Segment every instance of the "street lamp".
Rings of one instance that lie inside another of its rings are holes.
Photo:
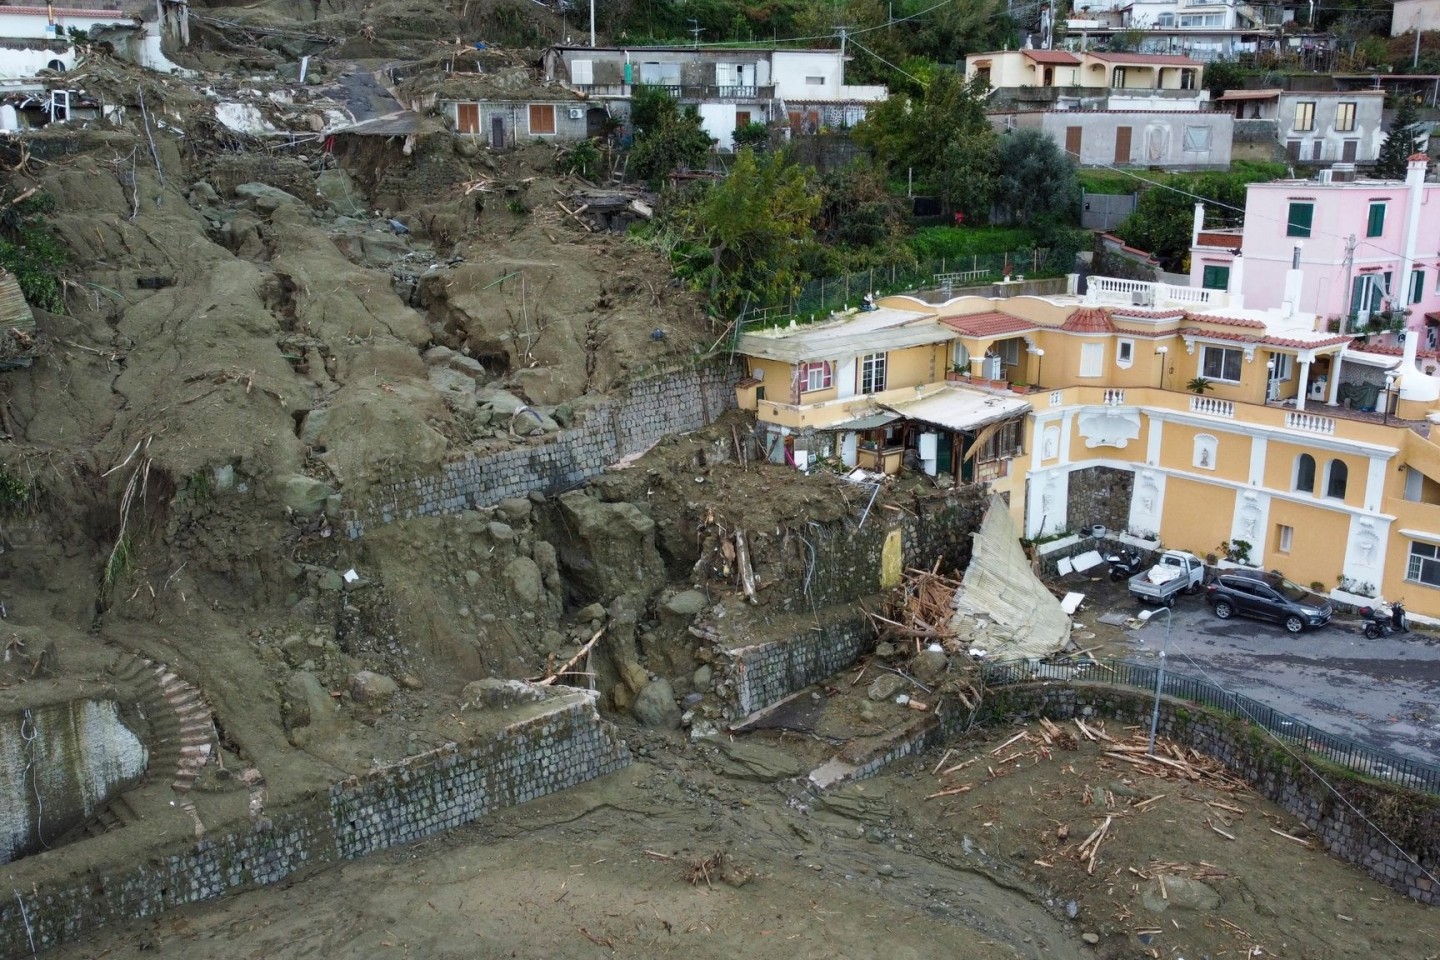
[[[1035,381],[1035,385],[1038,389],[1041,379],[1041,372],[1043,369],[1043,359],[1045,352],[1043,348],[1035,347],[1029,348],[1029,353],[1037,358],[1037,369]]]
[[[1167,361],[1168,350],[1168,346],[1163,345],[1155,347],[1155,354],[1160,357],[1160,374],[1157,386],[1163,389],[1163,384],[1165,372],[1165,365]]]
[[[1382,423],[1388,426],[1388,416],[1390,411],[1392,391],[1397,378],[1394,370],[1386,373],[1385,378],[1384,411],[1382,417]]]
[[[1161,697],[1168,644],[1170,636],[1173,610],[1169,607],[1164,607],[1163,611],[1166,615],[1167,621],[1156,679],[1154,703],[1149,738],[1149,743],[1147,755],[1154,756]]]

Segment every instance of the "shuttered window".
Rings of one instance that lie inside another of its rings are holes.
[[[1313,203],[1307,202],[1290,202],[1289,207],[1289,212],[1287,220],[1287,237],[1307,238],[1311,236],[1311,232],[1313,220]]]

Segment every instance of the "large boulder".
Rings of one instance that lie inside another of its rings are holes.
[[[238,185],[235,189],[236,198],[253,206],[259,212],[269,215],[281,206],[290,205],[304,207],[303,201],[281,189],[262,183],[247,183]]]
[[[633,592],[648,596],[665,581],[664,565],[655,544],[656,524],[631,503],[604,503],[577,490],[559,497],[560,512],[572,536],[558,541],[560,566],[579,595],[602,599]]]
[[[387,676],[368,670],[363,670],[349,677],[349,691],[352,699],[368,706],[383,706],[400,688],[396,681]]]
[[[632,709],[633,716],[644,726],[665,729],[677,729],[681,722],[681,712],[676,704],[673,689],[667,680],[660,678],[647,683],[637,697]]]
[[[327,499],[335,494],[334,489],[320,481],[304,475],[292,475],[282,479],[280,483],[280,501],[283,506],[301,516],[312,516],[324,510]]]

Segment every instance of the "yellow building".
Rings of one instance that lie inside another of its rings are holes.
[[[1316,329],[1315,317],[1293,309],[1250,311],[1224,291],[1091,277],[1087,296],[964,298],[934,304],[909,295],[885,298],[874,312],[848,314],[823,324],[743,334],[739,346],[751,375],[738,389],[741,407],[755,411],[772,460],[805,466],[821,458],[893,474],[905,462],[953,483],[984,482],[1006,497],[1026,537],[1038,539],[1095,525],[1202,555],[1227,552],[1305,584],[1405,600],[1413,613],[1440,618],[1440,430],[1440,406],[1403,399],[1397,386],[1405,359],[1397,349],[1370,346]],[[1437,358],[1428,353],[1419,362],[1433,369]]]

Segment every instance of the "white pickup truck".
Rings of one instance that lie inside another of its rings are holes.
[[[1129,581],[1129,592],[1139,603],[1156,604],[1172,607],[1181,591],[1196,593],[1204,583],[1205,566],[1202,560],[1193,554],[1184,551],[1166,550],[1154,566],[1131,577]]]

